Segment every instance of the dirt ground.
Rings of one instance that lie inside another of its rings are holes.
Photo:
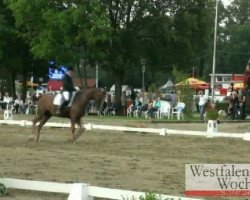
[[[29,180],[39,180],[66,183],[64,182],[79,182],[88,183],[94,186],[150,192],[172,195],[182,196],[185,188],[185,164],[190,163],[248,163],[250,159],[250,142],[239,139],[213,138],[209,138],[186,136],[159,136],[152,134],[111,131],[87,131],[79,138],[75,144],[67,142],[68,136],[68,129],[60,128],[43,128],[41,134],[41,141],[37,144],[31,140],[31,127],[25,127],[0,125],[0,176],[10,178],[15,178]],[[83,120],[88,123],[132,126],[137,127],[163,127],[182,130],[206,130],[206,123],[152,123],[148,121],[122,120],[90,117]],[[0,199],[7,200],[28,200],[49,199],[58,200],[67,199],[67,195],[52,194],[15,190],[9,190],[9,195]],[[219,131],[224,132],[244,133],[250,130],[250,122],[239,123],[223,123],[219,125]],[[49,121],[59,121],[63,119],[54,118]]]

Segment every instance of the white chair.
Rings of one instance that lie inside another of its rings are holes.
[[[133,111],[133,116],[135,117],[139,117],[140,113],[141,106],[139,106],[134,110]]]
[[[12,105],[9,103],[7,103],[6,108],[4,111],[4,120],[12,120],[13,119],[12,110]]]
[[[180,118],[184,119],[184,114],[183,112],[185,107],[185,103],[184,102],[181,102],[177,103],[177,104],[173,109],[172,107],[172,112],[171,116],[173,117],[171,117],[173,120],[174,116],[175,115],[176,115],[178,120],[182,119]]]
[[[167,101],[161,101],[161,106],[159,110],[159,118],[161,119],[164,117],[162,116],[167,116],[168,119],[170,119],[171,109],[171,103]]]

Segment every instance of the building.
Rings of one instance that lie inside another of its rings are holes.
[[[240,90],[244,88],[244,80],[245,76],[242,74],[215,74],[215,80],[214,85],[215,87],[214,94],[217,95],[225,96],[226,95],[230,92],[234,90]],[[211,84],[212,82],[213,74],[210,74],[211,80]]]

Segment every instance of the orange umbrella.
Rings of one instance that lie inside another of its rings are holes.
[[[244,83],[240,82],[238,83],[234,83],[234,84],[233,88],[237,90],[245,88],[244,87]]]
[[[31,87],[35,87],[39,86],[39,84],[29,81],[27,81],[27,86]]]
[[[194,89],[207,89],[209,88],[209,84],[207,82],[194,78],[189,78],[176,84],[175,86],[188,85],[192,87]]]
[[[26,82],[26,83],[28,87],[38,87],[39,85],[39,84],[29,81]],[[19,85],[23,85],[21,81],[19,84]]]

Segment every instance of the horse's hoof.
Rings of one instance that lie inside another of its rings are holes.
[[[69,138],[67,141],[70,143],[74,143],[75,141],[75,139]]]
[[[35,141],[35,140],[34,136],[29,136],[28,139],[28,141]]]
[[[80,132],[75,135],[75,140],[79,138],[80,138],[83,133],[84,132]]]

